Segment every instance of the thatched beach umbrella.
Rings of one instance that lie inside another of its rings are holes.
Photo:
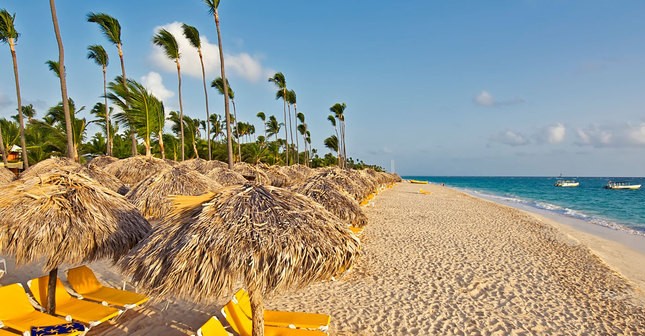
[[[277,169],[284,174],[288,176],[291,180],[293,185],[300,183],[307,179],[311,174],[312,170],[308,171],[309,172],[299,169],[298,170],[298,166],[305,167],[300,165],[295,165],[291,166],[277,166]]]
[[[124,196],[130,189],[119,179],[98,166],[90,164],[78,170],[75,172],[83,173],[89,176],[103,186]]]
[[[212,179],[223,186],[230,186],[234,185],[245,184],[247,181],[242,174],[227,168],[217,168],[208,173],[206,176]]]
[[[239,284],[243,284],[249,292],[253,314],[253,336],[263,335],[263,298],[287,289],[303,287],[313,282],[331,278],[350,268],[359,253],[359,241],[339,219],[305,196],[283,189],[252,183],[222,188],[213,194],[194,197],[181,197],[177,199],[178,207],[172,215],[155,227],[151,235],[138,245],[120,264],[126,273],[151,293],[184,297],[198,301],[207,301],[215,299]]]
[[[119,160],[119,159],[114,157],[105,155],[101,155],[101,156],[96,157],[89,161],[87,165],[93,165],[100,168],[103,168],[110,164]]]
[[[362,210],[358,202],[345,192],[341,190],[329,180],[320,177],[310,179],[305,183],[291,188],[292,191],[305,195],[320,204],[326,209],[351,226],[360,227],[364,227],[367,223],[367,217]]]
[[[170,165],[163,160],[152,157],[136,156],[117,161],[108,165],[103,169],[115,176],[128,186],[132,186],[149,176],[170,167]]]
[[[0,188],[0,251],[15,256],[17,265],[44,260],[44,270],[49,272],[49,286],[48,293],[55,293],[58,266],[64,263],[77,264],[104,258],[111,258],[115,260],[126,253],[138,242],[147,236],[151,228],[135,207],[118,194],[98,184],[86,175],[63,170],[55,170],[32,178],[17,180]],[[48,295],[48,311],[53,314],[55,307],[55,295]]]
[[[200,195],[210,191],[214,191],[222,186],[220,184],[196,171],[184,167],[178,166],[176,167],[168,168],[158,173],[149,176],[134,186],[126,196],[127,199],[139,209],[146,219],[151,220],[157,220],[162,218],[170,212],[172,205],[172,201],[168,196],[181,195],[187,195],[191,196]]]
[[[186,167],[192,170],[198,171],[199,173],[206,174],[212,170],[218,168],[224,168],[229,166],[223,162],[215,160],[216,161],[210,161],[199,158],[194,158],[196,159],[191,159],[178,163],[178,166]]]
[[[271,182],[270,183],[272,186],[284,188],[293,185],[291,177],[286,174],[282,172],[278,166],[271,166],[264,170],[265,174],[267,175]]]
[[[350,178],[345,175],[340,173],[341,169],[323,169],[317,174],[313,176],[308,178],[305,182],[311,179],[323,178],[331,182],[339,188],[349,194],[353,198],[358,201],[362,199],[364,194],[363,187],[359,185],[354,181]]]
[[[0,185],[3,185],[8,183],[12,181],[16,178],[16,175],[11,171],[10,170],[3,167],[0,167]]]
[[[74,171],[79,170],[82,166],[78,163],[71,159],[64,157],[53,157],[48,159],[41,161],[32,166],[20,174],[20,178],[24,179],[34,177],[41,174],[50,172],[55,169],[64,169]]]
[[[267,174],[262,170],[258,167],[249,164],[244,162],[239,162],[234,165],[233,170],[239,173],[248,179],[253,179],[258,183],[270,185],[271,184],[271,180]]]

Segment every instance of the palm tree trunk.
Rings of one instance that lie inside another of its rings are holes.
[[[165,159],[165,149],[163,141],[163,128],[162,126],[159,132],[158,133],[159,139],[159,143],[161,155],[162,160],[163,159]]]
[[[110,125],[111,127],[109,116],[109,112],[107,94],[107,89],[106,70],[106,66],[103,66],[103,71],[104,93],[105,116],[106,126],[106,130],[107,144],[106,153],[108,156],[112,156],[112,141],[110,131]]]
[[[298,127],[297,108],[297,104],[294,103],[294,107],[295,125],[295,129],[298,133]],[[296,134],[296,163],[299,164],[299,144],[298,137],[296,132]]]
[[[182,94],[181,89],[182,85],[179,59],[176,59],[175,61],[177,65],[178,79],[178,94],[179,98],[180,116],[180,126],[181,148],[181,160],[184,161],[185,159],[185,142],[184,138],[183,113]]]
[[[343,148],[342,146],[343,156],[343,168],[346,168],[347,166],[347,156],[345,138],[345,121],[343,120],[341,124],[342,134],[342,140]]]
[[[64,61],[64,48],[61,37],[57,17],[55,5],[55,0],[50,0],[50,6],[52,18],[59,51],[59,76],[61,87],[62,102],[66,125],[67,149],[67,157],[76,161],[78,161],[78,154],[75,149],[73,137],[72,124],[67,93],[66,80]]]
[[[20,136],[20,140],[22,149],[22,153],[23,167],[25,169],[29,168],[28,158],[27,153],[24,126],[24,121],[22,109],[19,79],[18,71],[17,58],[16,56],[14,39],[10,37],[9,42],[13,63],[16,90],[18,109],[18,116]]]
[[[241,162],[242,161],[241,156],[241,147],[239,135],[239,120],[237,119],[236,110],[236,105],[233,99],[231,102],[233,106],[234,117],[236,124],[236,131],[235,133],[237,141],[238,149],[239,162]]]
[[[292,146],[294,142],[293,133],[292,121],[291,117],[290,104],[289,103],[288,108],[289,130],[289,134],[291,142],[291,144]],[[291,162],[292,164],[294,160],[291,160]]]
[[[116,44],[119,56],[122,73],[122,82],[127,94],[128,91],[127,81],[125,69],[124,62],[122,47],[120,43]],[[137,143],[136,136],[136,132],[133,126],[129,124],[131,143],[131,156],[133,157],[138,155]]]
[[[220,60],[220,67],[221,75],[223,82],[223,86],[225,106],[225,111],[227,134],[227,139],[228,161],[229,169],[233,169],[233,151],[231,135],[231,127],[229,105],[228,87],[225,74],[225,67],[220,28],[218,11],[216,7],[213,12],[214,18],[216,25],[217,34],[218,38],[218,45]]]
[[[251,305],[252,319],[252,336],[264,336],[264,312],[262,298],[258,292],[254,289],[248,287],[249,296]]]
[[[289,165],[289,150],[288,131],[286,125],[287,121],[286,110],[287,110],[286,93],[286,88],[287,87],[283,88],[283,114],[285,126],[285,148],[286,160],[285,162],[288,167]]]
[[[206,117],[206,125],[207,129],[206,130],[207,134],[206,138],[208,142],[208,160],[212,160],[212,151],[210,137],[210,118],[208,98],[207,90],[207,86],[205,78],[205,70],[201,48],[198,48],[198,52],[200,60],[202,73],[204,93],[205,95]]]
[[[7,159],[5,150],[4,141],[2,135],[1,128],[0,130],[0,154],[2,154],[3,162],[6,169],[7,167],[8,162]]]

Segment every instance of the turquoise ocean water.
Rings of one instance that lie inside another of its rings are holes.
[[[581,186],[573,188],[564,188],[554,187],[557,177],[458,177],[424,176],[403,176],[404,179],[423,180],[456,188],[475,195],[509,204],[516,204],[554,213],[584,221],[590,224],[604,226],[638,235],[645,236],[645,178],[587,177],[575,178]],[[628,181],[644,185],[640,190],[610,190],[602,188],[609,181]]]

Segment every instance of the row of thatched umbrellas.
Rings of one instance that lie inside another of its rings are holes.
[[[78,264],[105,258],[119,259],[122,270],[154,296],[178,295],[188,299],[203,301],[217,297],[241,283],[249,290],[253,309],[253,335],[263,335],[262,298],[289,288],[303,287],[312,282],[331,278],[349,269],[360,251],[359,239],[347,229],[347,225],[362,226],[368,221],[357,203],[382,185],[400,180],[398,176],[368,170],[359,172],[334,169],[313,170],[304,166],[274,167],[238,164],[231,171],[218,161],[190,160],[181,163],[141,157],[120,160],[100,156],[84,167],[67,159],[47,159],[24,172],[17,180],[0,169],[0,251],[15,256],[18,265],[45,259],[44,269],[50,273],[50,281],[55,281],[58,267],[63,264]],[[54,295],[49,297],[48,310],[54,314]],[[50,290],[56,285],[50,282]]]

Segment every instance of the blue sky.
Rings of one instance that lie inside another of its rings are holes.
[[[254,122],[258,131],[262,129],[255,115],[258,111],[282,116],[282,102],[274,100],[275,89],[266,79],[277,70],[285,74],[288,87],[298,92],[298,108],[306,114],[315,147],[326,153],[322,140],[334,132],[326,117],[335,102],[346,102],[348,155],[390,169],[392,160],[401,175],[512,175],[645,176],[645,32],[645,1],[572,1],[509,0],[505,1],[299,1],[222,1],[220,11],[228,77],[235,90],[239,119]],[[182,22],[196,26],[210,47],[208,78],[218,77],[214,23],[202,1],[110,1],[57,1],[59,20],[66,51],[69,93],[78,105],[93,106],[103,92],[100,68],[86,58],[88,44],[103,44],[110,55],[109,79],[121,73],[116,49],[101,35],[97,25],[85,22],[88,12],[106,12],[121,22],[127,76],[141,81],[164,100],[167,110],[178,108],[176,70],[150,42],[157,28],[164,26],[172,31]],[[41,116],[60,100],[59,84],[44,63],[58,55],[47,1],[2,0],[0,7],[16,13],[16,25],[21,35],[17,48],[23,103],[33,103]],[[185,47],[182,51],[184,113],[204,119],[201,77],[195,51]],[[10,54],[6,45],[0,49],[0,116],[7,117],[15,112],[15,92]],[[222,97],[210,90],[211,110],[223,115]]]

